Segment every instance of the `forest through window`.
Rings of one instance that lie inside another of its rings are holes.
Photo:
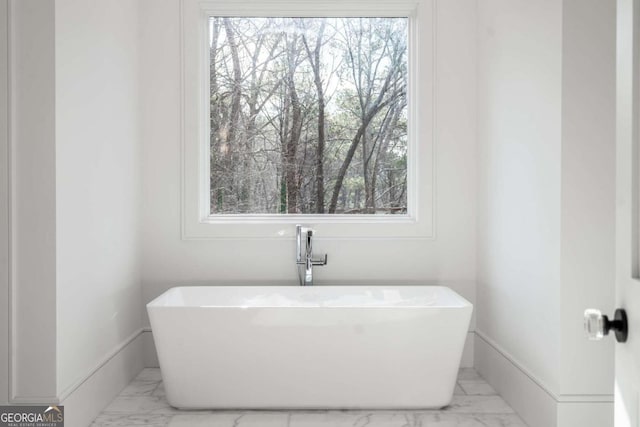
[[[218,214],[407,214],[407,162],[408,140],[407,85],[408,77],[408,19],[383,17],[351,18],[213,17],[209,19],[210,147],[210,213]]]

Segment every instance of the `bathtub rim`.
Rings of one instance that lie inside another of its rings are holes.
[[[146,304],[147,310],[168,309],[254,309],[463,309],[474,308],[473,304],[457,292],[449,287],[440,285],[315,285],[311,287],[306,287],[294,285],[202,285],[196,286],[182,285],[169,288]],[[334,305],[306,305],[302,304],[294,305],[263,304],[257,305],[227,304],[180,304],[170,303],[166,301],[172,293],[178,292],[189,289],[201,289],[204,288],[223,290],[227,288],[238,288],[244,291],[273,289],[291,291],[310,291],[315,292],[320,289],[336,291],[337,289],[364,291],[368,289],[381,290],[385,289],[404,290],[414,290],[424,288],[435,289],[446,298],[455,300],[455,303],[445,304],[446,303],[405,305],[383,304],[378,305],[356,304]]]

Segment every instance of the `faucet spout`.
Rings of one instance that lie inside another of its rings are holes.
[[[296,262],[298,266],[300,283],[301,286],[308,286],[313,284],[313,266],[326,266],[328,258],[326,254],[320,259],[313,259],[313,247],[312,240],[314,233],[314,229],[300,225],[296,225],[296,247],[297,251]],[[302,271],[302,266],[304,266],[304,271]],[[303,245],[304,247],[304,256],[303,253]]]
[[[312,244],[313,230],[308,229],[305,234],[306,239],[305,251],[306,255],[305,264],[305,271],[303,285],[313,285],[313,273],[312,250]]]

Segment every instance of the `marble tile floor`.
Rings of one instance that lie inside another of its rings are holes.
[[[155,368],[146,368],[103,410],[90,427],[137,427],[141,426],[154,427],[418,427],[526,427],[526,425],[497,393],[472,368],[465,368],[460,370],[453,400],[450,406],[441,410],[365,410],[343,411],[336,410],[316,411],[228,411],[224,410],[210,411],[183,411],[173,408],[167,403],[159,369]]]

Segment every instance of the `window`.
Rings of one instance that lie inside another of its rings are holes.
[[[242,1],[235,2],[183,0],[183,238],[289,237],[296,222],[312,223],[323,237],[428,237],[432,236],[433,186],[433,29],[431,0],[380,0],[374,4],[360,0]]]
[[[210,141],[210,213],[218,214],[405,214],[407,210],[407,53],[408,19],[387,17],[316,17],[312,18],[268,17],[211,17],[209,21]]]

